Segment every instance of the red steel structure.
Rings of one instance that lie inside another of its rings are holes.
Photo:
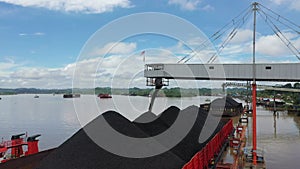
[[[23,134],[13,135],[9,141],[4,141],[0,142],[0,158],[4,158],[1,160],[0,159],[0,163],[3,163],[9,160],[18,158],[20,157],[38,153],[39,151],[38,144],[39,140],[36,139],[41,135],[39,134],[28,137],[27,140],[23,140],[26,138],[21,137],[25,135],[23,132]],[[6,152],[10,150],[10,152],[11,150],[10,155],[5,158]],[[23,146],[27,146],[27,150],[24,154]]]
[[[253,140],[252,140],[253,142],[253,164],[256,165],[257,163],[257,154],[256,156],[257,144],[256,125],[257,125],[256,122],[256,84],[254,84],[256,83],[252,84],[252,96],[253,94],[252,99],[252,117],[253,123],[252,121],[253,129],[253,138],[252,136]]]

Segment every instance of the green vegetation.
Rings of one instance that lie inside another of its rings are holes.
[[[50,94],[54,93],[57,94],[68,93],[72,93],[72,89],[44,89],[28,88],[22,88],[12,89],[8,89],[0,88],[0,95],[6,95],[23,94]]]
[[[0,89],[0,94],[6,95],[9,94],[54,94],[52,93],[59,94],[70,93],[91,94],[96,94],[96,95],[101,93],[117,95],[143,96],[148,96],[152,94],[154,90],[154,88],[143,88],[143,89],[135,87],[133,88],[125,89],[121,88],[113,89],[109,87],[98,87],[94,89],[44,89],[28,88],[6,89]],[[175,88],[163,88],[163,89],[159,91],[158,96],[175,97],[192,97],[200,95],[203,96],[217,95],[221,93],[223,94],[222,89],[210,89],[206,88],[196,89],[182,89],[177,87]]]
[[[92,95],[102,93],[116,95],[144,96],[148,96],[152,94],[155,88],[138,88],[136,87],[127,89],[121,88],[113,89],[109,87],[97,87],[94,89],[44,89],[28,88],[6,89],[0,89],[0,95],[23,94],[54,94],[52,93],[58,94],[69,93],[92,94]],[[209,89],[209,88],[194,89],[190,88],[191,89],[185,89],[176,87],[174,88],[169,88],[165,87],[159,91],[158,96],[175,97],[186,97],[203,96],[207,96],[224,94],[224,91],[220,88]],[[285,102],[294,104],[295,105],[300,105],[300,93],[287,92],[281,91],[276,91],[275,93],[277,98],[283,99]],[[251,99],[251,91],[244,88],[227,88],[226,91],[227,95],[240,98],[245,100],[248,93]],[[270,98],[274,98],[274,91],[268,90],[258,90],[257,95],[259,97]],[[300,89],[300,83],[293,84],[289,83],[279,87],[286,88],[291,88]]]
[[[269,90],[260,90],[262,91],[258,91],[257,96],[260,97],[269,98],[273,98],[275,93],[275,97],[283,100],[287,103],[290,103],[296,105],[300,105],[300,93],[291,92],[281,91],[276,91],[276,92]],[[300,83],[296,83],[293,85],[290,83],[288,83],[284,85],[279,87],[280,88],[287,88],[296,89],[300,89]]]
[[[121,95],[140,96],[148,96],[152,94],[154,90],[153,88],[149,88],[143,89],[135,87],[134,88],[126,89],[120,89],[102,88],[97,88],[95,89],[95,93],[107,93],[117,95]],[[175,97],[190,97],[195,96],[197,95],[197,91],[195,92],[196,89],[181,89],[180,91],[180,88],[163,88],[163,89],[159,91],[158,96]]]

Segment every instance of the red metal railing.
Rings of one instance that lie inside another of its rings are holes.
[[[26,140],[25,142],[23,138],[21,138],[19,139],[11,140],[0,142],[0,147],[5,147],[10,148],[18,146],[25,145],[27,144]]]
[[[22,156],[25,156],[38,153],[39,152],[38,143],[40,141],[35,139],[40,136],[39,134],[26,138],[28,137],[22,138],[16,138],[14,137],[19,137],[23,135],[17,135],[12,137],[12,139],[8,141],[4,141],[0,142],[0,154],[3,158],[3,155],[10,149],[10,157],[0,161],[0,163],[3,163],[11,159],[18,158]],[[23,146],[27,146],[27,150],[24,154],[23,147]],[[27,141],[24,140],[28,139],[27,140]]]
[[[184,165],[182,169],[203,169],[208,168],[210,164],[215,157],[220,151],[222,147],[228,138],[228,136],[232,133],[233,129],[234,129],[232,120],[229,120],[217,134],[208,142],[202,150],[195,154],[191,160],[186,164]]]

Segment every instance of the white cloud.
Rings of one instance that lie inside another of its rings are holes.
[[[91,83],[97,78],[101,79],[101,84],[104,86],[109,86],[110,82],[113,77],[115,71],[123,60],[132,55],[137,57],[140,61],[143,69],[143,65],[142,58],[139,54],[132,53],[136,50],[136,43],[121,43],[110,43],[98,50],[98,54],[104,54],[108,51],[109,56],[104,57],[101,55],[99,55],[95,58],[81,60],[77,62],[69,64],[63,67],[56,68],[36,67],[30,67],[23,65],[16,64],[13,60],[6,59],[4,62],[0,62],[0,71],[1,87],[7,87],[11,88],[24,87],[49,88],[71,88],[72,86],[74,71],[76,70],[75,74],[79,87],[94,87]],[[135,61],[129,63],[130,71],[129,72],[134,71],[136,66],[139,62]],[[123,84],[125,79],[128,81],[128,76],[117,76],[124,80],[119,80]],[[128,75],[128,70],[120,73],[126,73],[126,71]],[[37,36],[40,36],[39,33],[37,33]],[[123,79],[125,77],[127,78]]]
[[[0,70],[2,71],[6,69],[10,69],[17,66],[13,60],[8,60],[5,62],[0,62]]]
[[[37,32],[33,33],[19,33],[19,36],[43,36],[46,34],[43,32]]]
[[[71,82],[70,80],[72,76],[73,73],[67,72],[60,68],[53,69],[47,68],[28,67],[23,63],[17,63],[11,58],[13,57],[7,57],[2,61],[0,61],[0,70],[1,88],[6,88],[29,87],[46,88],[59,87],[67,87],[71,86]]]
[[[0,60],[0,78],[3,77],[1,78],[5,78],[9,76],[9,74],[13,69],[18,67],[22,65],[23,64],[19,64],[15,63],[15,61],[11,58],[13,57],[4,57],[3,61],[1,62]]]
[[[263,54],[274,56],[279,56],[287,53],[288,51],[288,49],[286,47],[280,40],[276,35],[267,35],[269,36],[264,36],[259,38],[257,42],[257,51]]]
[[[282,7],[282,5],[286,5],[291,9],[300,11],[300,1],[298,0],[270,0],[271,2]]]
[[[8,70],[13,68],[16,67],[16,64],[12,63],[4,62],[0,62],[0,77],[7,77],[9,73],[9,71]]]
[[[300,11],[300,4],[299,0],[294,0],[292,3],[291,7],[290,5],[291,9],[294,9]]]
[[[42,32],[37,32],[32,35],[38,36],[42,36],[46,34]]]
[[[269,0],[278,5],[279,5],[285,2],[286,1],[288,0]]]
[[[126,42],[116,43],[111,43],[104,45],[96,51],[99,55],[95,58],[86,59],[57,68],[33,67],[29,67],[16,63],[12,59],[8,58],[1,62],[0,60],[0,71],[1,87],[7,87],[11,88],[24,87],[51,88],[72,88],[74,70],[76,70],[75,87],[87,88],[91,88],[99,86],[126,87],[145,87],[145,78],[143,77],[144,63],[176,63],[183,55],[191,52],[186,46],[179,42],[173,46],[153,49],[141,49],[146,51],[145,56],[146,62],[143,61],[143,56],[140,55],[141,51],[137,51],[137,43],[124,43]],[[290,62],[294,58],[278,38],[274,35],[259,35],[257,39],[257,62],[271,61]],[[226,47],[221,54],[220,63],[230,63],[251,62],[252,42],[249,38],[247,30],[243,31],[240,39]],[[187,63],[205,63],[215,52],[210,48],[197,52],[193,58]],[[292,39],[293,44],[299,49],[300,45],[300,38],[294,34],[290,33],[284,33],[288,38]],[[190,45],[197,46],[201,43],[201,39],[194,38],[187,42]],[[103,56],[107,51],[109,55],[104,58]],[[275,56],[289,56],[287,57],[273,57]]]
[[[71,87],[72,81],[72,74],[67,74],[63,69],[59,68],[54,69],[46,68],[24,67],[22,67],[17,70],[10,73],[8,78],[5,78],[3,82],[2,83],[2,87],[5,86],[10,88],[25,87],[47,88],[66,88]]]
[[[72,12],[93,13],[101,13],[113,11],[113,9],[119,7],[124,8],[128,8],[132,7],[132,6],[129,0],[0,0],[0,2],[3,2],[21,6],[26,7],[37,7],[46,8],[50,10]]]
[[[280,39],[276,34],[264,35],[260,34],[262,33],[257,32],[256,45],[256,52],[262,55],[274,57],[279,56],[287,56],[292,55],[291,51],[288,48]],[[252,51],[252,38],[253,34],[252,30],[244,29],[238,31],[236,35],[224,49],[221,54],[230,55],[235,55],[233,54],[239,55],[245,53],[251,53]],[[300,47],[300,38],[298,34],[286,31],[282,31],[283,35],[291,42],[291,45],[294,45],[298,50]],[[285,40],[285,41],[288,45],[289,42]]]
[[[10,77],[13,79],[20,79],[27,80],[25,79],[32,80],[49,79],[50,79],[54,74],[57,78],[59,74],[60,76],[60,69],[55,69],[37,68],[24,68],[10,74]]]
[[[36,67],[31,67],[19,66],[15,63],[5,62],[0,62],[0,72],[6,72],[4,73],[0,73],[1,84],[1,88],[35,87],[36,88],[70,88],[74,87],[87,88],[91,88],[99,86],[126,87],[131,86],[146,87],[145,82],[146,81],[143,75],[144,65],[143,56],[140,55],[141,51],[137,51],[131,55],[111,55],[105,58],[101,57],[82,60],[75,63],[71,63],[63,67],[56,68]],[[146,63],[153,63],[157,62],[168,63],[174,63],[179,59],[170,53],[167,56],[165,51],[157,49],[154,50],[150,49],[146,51]],[[75,79],[73,79],[73,75],[76,75]]]
[[[257,33],[256,49],[257,57],[256,61],[261,63],[270,62],[293,62],[297,61],[297,59],[287,46],[278,38],[276,34],[264,35],[258,32]],[[239,32],[234,39],[232,39],[228,45],[224,48],[220,54],[220,58],[221,62],[228,63],[239,63],[244,62],[242,63],[252,62],[252,31],[246,29],[244,30],[239,30]],[[286,31],[281,33],[291,42],[292,46],[293,44],[299,51],[300,47],[300,37],[298,34]]]
[[[103,46],[95,48],[91,53],[91,55],[95,55],[97,56],[101,55],[118,54],[130,54],[136,50],[137,46],[137,44],[135,43],[116,42],[111,42]]]
[[[273,34],[273,35],[262,36],[258,39],[257,44],[257,51],[261,53],[262,54],[272,56],[280,56],[289,55],[293,54],[291,52],[288,48],[277,36],[278,35]],[[295,34],[291,34],[293,33],[285,32],[287,33],[283,33],[286,38],[288,38],[291,43],[298,49],[300,48],[300,38]]]
[[[189,45],[188,47],[180,41],[178,41],[176,45],[166,48],[164,49],[169,52],[170,51],[174,54],[181,55],[185,55],[190,53],[192,51],[189,49],[190,47]]]
[[[205,6],[201,8],[202,10],[207,11],[214,11],[216,9],[214,7],[208,4],[208,5]]]
[[[221,51],[221,55],[239,55],[243,53],[250,53],[252,50],[251,46],[252,48],[252,43],[248,42],[250,43],[233,44],[229,45],[226,47]]]
[[[198,45],[201,45],[205,42],[207,41],[207,37],[192,37],[194,38],[190,38],[187,42],[187,45],[190,47],[194,47],[195,48],[200,46]]]
[[[187,58],[183,60],[182,59],[181,63],[189,59],[187,63],[206,63],[209,59],[211,56],[215,54],[215,50],[213,44],[205,37],[193,37],[189,39],[184,43],[180,41],[178,41],[176,45],[165,48],[163,48],[171,54],[178,56],[178,60],[173,62],[175,63],[185,57]]]
[[[247,29],[239,29],[237,33],[234,38],[229,42],[234,43],[242,43],[250,41],[253,37],[253,30]]]
[[[183,10],[187,10],[192,11],[197,9],[199,4],[200,4],[201,0],[169,0],[168,3],[168,4],[173,5],[177,5]]]

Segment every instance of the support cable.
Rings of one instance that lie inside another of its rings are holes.
[[[197,54],[197,50],[201,50],[208,46],[212,42],[213,42],[223,37],[230,29],[231,31],[213,55],[208,61],[207,63],[213,63],[217,57],[218,53],[220,53],[236,35],[239,29],[246,21],[250,15],[252,11],[252,4],[238,15],[211,36],[206,40],[201,43],[197,48],[182,58],[176,63],[185,63],[192,59]],[[257,6],[259,15],[261,16],[274,33],[288,48],[300,61],[300,53],[299,51],[284,34],[280,31],[279,27],[274,24],[274,20],[278,22],[284,26],[295,32],[299,35],[300,31],[298,30],[300,26],[296,24],[288,19],[278,14],[272,10],[258,3]]]
[[[295,27],[299,29],[300,27],[300,26],[288,19],[278,14],[272,10],[260,4],[259,5],[259,6],[265,9],[275,15],[276,15],[277,18],[276,18],[272,16],[272,18],[276,20],[286,26],[293,30],[299,34],[300,31],[298,31],[294,28],[291,28],[291,26],[289,26],[281,21],[282,20],[287,22]],[[271,15],[270,16],[271,18]]]
[[[208,63],[213,63],[217,57],[218,53],[222,52],[222,51],[236,35],[240,27],[243,26],[250,16],[251,12],[251,9],[245,16],[244,15],[240,21],[239,19],[239,22],[235,28],[230,32],[228,36],[223,42],[220,46],[216,53],[214,53],[214,55],[209,59]]]
[[[298,50],[290,41],[280,30],[274,23],[273,21],[269,19],[270,18],[265,15],[266,17],[265,21],[267,24],[278,38],[284,43],[297,58],[299,61],[300,59],[300,52]],[[263,14],[264,14],[260,9],[258,12],[263,18]]]
[[[181,62],[185,63],[194,57],[197,53],[196,51],[200,49],[201,50],[208,46],[210,43],[215,41],[221,37],[227,32],[231,29],[238,23],[239,23],[241,19],[239,19],[241,15],[242,16],[248,14],[252,7],[250,4],[249,6],[238,15],[231,20],[231,21],[226,24],[220,29],[212,35],[206,40],[201,43],[197,48],[188,54],[186,55],[176,63],[181,63]],[[244,18],[245,17],[241,18],[244,19]]]

